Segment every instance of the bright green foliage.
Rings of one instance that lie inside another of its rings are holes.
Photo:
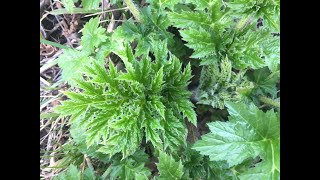
[[[107,173],[104,174],[103,178],[105,179],[109,179],[113,180],[117,179],[124,180],[148,180],[148,176],[152,175],[149,169],[145,167],[145,164],[148,160],[148,156],[142,150],[138,150],[131,156],[123,160],[117,159],[117,158],[113,160],[112,166],[108,167]]]
[[[99,7],[100,0],[82,0],[82,3],[83,7],[85,10],[96,9]]]
[[[156,179],[215,179],[222,180],[255,179],[263,180],[280,179],[280,137],[279,133],[280,113],[279,91],[280,75],[279,0],[146,0],[142,6],[141,1],[128,0],[112,0],[108,2],[118,7],[125,5],[130,11],[119,11],[124,22],[116,24],[117,28],[112,33],[107,33],[105,27],[99,27],[99,17],[90,19],[83,27],[80,50],[66,49],[58,59],[58,65],[62,69],[61,78],[72,87],[64,94],[69,98],[56,108],[54,113],[64,117],[70,117],[69,121],[71,138],[61,147],[63,156],[58,163],[58,167],[70,167],[55,178],[72,180],[87,179],[141,180]],[[85,10],[99,9],[100,0],[82,0],[82,5]],[[61,0],[68,12],[75,8],[74,1]],[[200,104],[201,111],[195,112],[193,103],[189,100],[193,93],[192,100]],[[207,132],[203,127],[203,122],[208,122],[209,132],[196,141],[203,134]],[[190,137],[197,143],[191,144],[187,139],[188,129]],[[90,160],[94,168],[80,169],[87,164],[91,167]],[[227,117],[229,112],[229,121],[224,122],[220,121]],[[190,58],[200,59],[189,64]],[[112,14],[105,13],[106,20]]]
[[[109,62],[109,72],[94,62],[94,67],[86,67],[83,72],[87,78],[77,82],[77,87],[83,90],[80,93],[68,92],[64,93],[71,99],[62,103],[63,104],[55,109],[63,116],[71,115],[70,123],[79,122],[80,126],[85,127],[87,136],[86,141],[88,146],[100,143],[104,146],[98,150],[104,153],[112,155],[116,153],[121,152],[124,158],[134,153],[140,144],[145,133],[146,140],[151,142],[156,148],[163,149],[169,148],[174,150],[185,143],[186,133],[187,133],[183,119],[186,118],[196,126],[196,116],[193,108],[193,104],[188,100],[191,94],[186,88],[191,77],[191,70],[189,64],[181,73],[181,64],[176,57],[169,55],[169,61],[166,49],[154,48],[154,53],[156,57],[156,62],[152,62],[148,57],[143,57],[142,61],[137,61],[134,57],[130,49],[126,46],[126,54],[122,54],[127,58],[122,58],[125,64],[127,72],[120,72]],[[158,46],[166,47],[166,45],[159,42]]]
[[[152,42],[153,39],[158,40],[167,40],[168,42],[172,42],[172,39],[173,35],[165,30],[170,26],[170,22],[166,17],[165,13],[162,11],[158,11],[158,12],[153,9],[149,8],[151,7],[148,7],[141,9],[141,13],[143,21],[143,23],[135,23],[131,20],[125,21],[121,27],[124,31],[124,36],[126,40],[133,41],[133,40],[137,41],[137,46],[135,49],[136,53],[134,55],[139,56],[143,54],[147,54],[148,51],[151,50]]]
[[[279,36],[277,37],[272,37],[268,36],[261,44],[262,52],[262,56],[264,56],[264,60],[271,72],[276,72],[280,70],[280,66],[279,68],[280,62],[280,40]]]
[[[247,16],[243,17],[237,16],[235,12],[240,7],[228,5],[232,3],[223,3],[222,0],[198,0],[194,1],[186,1],[195,5],[195,11],[190,11],[172,12],[168,13],[169,18],[173,23],[173,25],[181,29],[180,33],[183,39],[187,42],[186,46],[195,50],[191,57],[201,59],[201,64],[204,65],[213,64],[222,59],[227,55],[233,63],[234,68],[239,69],[251,68],[256,69],[268,66],[272,71],[276,70],[279,63],[279,57],[275,54],[279,54],[279,38],[273,37],[268,26],[258,29],[256,28],[258,19],[251,20],[253,18]],[[243,6],[247,5],[246,3],[242,2]]]
[[[66,82],[71,86],[75,86],[76,84],[74,80],[79,79],[82,77],[82,72],[84,67],[88,65],[94,61],[94,59],[90,58],[86,52],[80,51],[73,49],[65,49],[63,54],[58,57],[60,58],[57,59],[59,67],[63,70],[61,74],[62,80]]]
[[[72,165],[70,165],[66,171],[62,173],[60,173],[56,178],[55,176],[54,180],[79,180],[81,176],[81,172],[78,170],[76,166]]]
[[[67,170],[61,173],[57,176],[52,179],[55,180],[97,180],[99,179],[97,175],[96,177],[94,170],[90,168],[86,168],[82,174],[79,169],[75,166],[74,165],[70,165]]]
[[[63,54],[58,58],[58,63],[59,67],[63,70],[61,76],[63,81],[67,82],[69,85],[74,86],[76,85],[75,81],[82,78],[82,72],[84,71],[84,67],[89,66],[95,61],[97,64],[104,65],[104,59],[102,58],[96,60],[89,56],[90,54],[94,52],[95,48],[99,46],[103,42],[107,41],[107,37],[105,34],[105,29],[99,27],[99,18],[93,18],[87,23],[85,25],[83,29],[83,35],[81,39],[81,45],[84,47],[81,51],[73,49],[65,49]]]
[[[239,175],[240,179],[279,179],[280,173],[280,119],[279,121],[280,116],[272,110],[266,112],[266,113],[258,109],[255,105],[251,104],[248,106],[242,103],[227,103],[227,107],[230,115],[229,118],[229,122],[213,122],[208,124],[211,133],[202,136],[202,140],[197,141],[192,148],[204,155],[208,155],[212,161],[227,161],[230,167],[237,165],[250,158],[256,158],[258,155],[262,160],[262,162],[256,164],[243,173]]]
[[[176,162],[172,156],[167,154],[164,152],[160,152],[159,159],[159,163],[157,163],[157,168],[159,171],[160,175],[158,179],[161,180],[161,179],[164,180],[170,179],[171,180],[180,180],[183,175],[183,166],[181,161],[177,162]]]
[[[220,9],[222,5],[221,1],[211,2],[208,6],[207,2],[201,1],[191,1],[197,6],[196,10],[199,9],[201,10],[208,7],[208,12],[200,11],[191,12],[187,11],[183,11],[179,13],[173,12],[168,14],[169,19],[173,22],[174,26],[181,28],[180,33],[184,40],[188,42],[186,45],[190,48],[194,49],[194,54],[190,57],[195,58],[202,58],[210,56],[217,56],[217,49],[220,45],[219,44],[223,43],[218,35],[222,35],[223,27],[222,25],[226,23],[223,19],[223,13]]]
[[[235,102],[240,101],[243,95],[249,94],[252,88],[253,88],[253,84],[246,80],[244,76],[244,72],[236,73],[232,71],[232,65],[230,61],[226,58],[221,62],[220,66],[216,65],[211,65],[203,67],[200,79],[200,83],[199,88],[197,94],[197,98],[199,99],[198,104],[205,104],[210,105],[215,108],[224,109],[224,101],[231,101]]]
[[[96,48],[102,43],[106,41],[107,37],[105,34],[106,30],[104,28],[100,27],[99,26],[99,18],[91,18],[88,23],[86,23],[82,31],[83,32],[83,36],[81,38],[81,44],[83,48],[83,51],[87,51],[89,54],[94,52],[95,48]]]
[[[188,146],[184,152],[183,151],[183,155],[186,156],[183,158],[184,176],[192,179],[200,179],[206,177],[207,174],[206,169],[206,165],[204,162],[204,156],[202,155],[198,152],[192,149],[191,150],[191,146]]]
[[[73,0],[63,0],[61,1],[64,6],[68,12],[73,12],[73,10],[75,6]]]
[[[254,20],[258,20],[256,19],[261,18],[263,19],[263,25],[275,32],[279,32],[280,30],[280,0],[232,0],[228,2],[225,2],[230,9],[230,12],[228,12],[228,16],[229,15],[236,18],[241,18],[245,19],[249,17],[254,18]]]
[[[182,0],[146,0],[146,2],[151,4],[154,8],[159,9],[164,8],[162,9],[166,8],[173,9],[174,6]]]
[[[249,27],[244,30],[244,31],[239,33],[234,39],[232,44],[229,47],[228,52],[229,58],[233,60],[236,69],[242,69],[247,68],[258,69],[267,66],[273,71],[277,71],[280,60],[280,41],[279,37],[274,37],[269,30],[263,28],[255,31],[253,26]]]

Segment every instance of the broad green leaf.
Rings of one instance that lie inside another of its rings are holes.
[[[248,105],[241,103],[234,103],[228,102],[226,105],[230,114],[229,118],[229,122],[213,122],[208,124],[211,133],[202,136],[202,140],[197,141],[192,148],[204,155],[208,155],[212,161],[227,161],[230,167],[237,165],[250,158],[254,158],[259,157],[263,160],[239,175],[240,179],[279,179],[280,171],[279,161],[280,153],[279,145],[280,141],[280,124],[279,115],[272,110],[265,112],[261,111],[253,104]]]
[[[184,40],[188,42],[186,45],[186,46],[195,50],[191,57],[194,58],[202,58],[211,55],[215,53],[215,45],[210,34],[208,32],[201,28],[197,29],[199,30],[192,29],[186,30],[180,30],[180,33]]]

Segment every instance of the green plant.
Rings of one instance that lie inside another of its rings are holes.
[[[186,88],[191,77],[191,70],[189,64],[182,73],[181,70],[181,64],[177,58],[167,53],[165,42],[154,42],[154,47],[155,62],[153,62],[146,56],[139,61],[135,59],[128,45],[126,47],[126,55],[121,59],[125,62],[126,72],[122,72],[116,69],[111,61],[109,64],[109,72],[94,61],[92,66],[85,66],[82,72],[86,77],[81,80],[74,80],[77,84],[76,87],[80,88],[83,92],[68,92],[64,93],[71,99],[56,108],[57,112],[64,116],[71,115],[70,123],[79,122],[79,125],[85,128],[87,136],[86,141],[89,146],[96,144],[105,144],[98,150],[111,155],[121,152],[124,158],[134,153],[140,145],[144,134],[147,141],[151,141],[154,146],[160,149],[165,149],[169,147],[172,151],[184,144],[187,131],[184,126],[183,118],[187,117],[189,121],[196,125],[196,116],[193,108],[193,104],[188,100],[191,94]]]
[[[248,106],[242,103],[227,103],[227,107],[230,114],[229,118],[229,122],[213,122],[208,124],[211,133],[202,136],[202,140],[197,141],[193,147],[193,148],[201,153],[201,154],[209,156],[211,161],[226,161],[229,167],[232,167],[242,163],[247,159],[259,157],[262,162],[255,163],[253,167],[249,167],[246,171],[237,175],[241,179],[248,179],[252,178],[259,179],[279,179],[280,173],[280,115],[272,110],[265,113],[252,104]]]
[[[244,77],[245,71],[236,74],[232,70],[232,65],[230,61],[226,58],[220,62],[220,66],[216,65],[212,65],[204,66],[201,73],[199,89],[198,88],[197,96],[199,100],[198,103],[201,104],[205,104],[210,105],[215,108],[224,109],[224,101],[232,101],[236,102],[241,100],[245,95],[250,93],[251,89],[253,88],[253,84],[245,79],[247,78]]]
[[[69,168],[58,175],[56,179],[209,179],[279,179],[280,175],[279,159],[280,155],[280,100],[279,87],[280,83],[279,30],[279,1],[253,0],[224,1],[220,0],[175,0],[171,1],[161,0],[133,1],[111,1],[115,8],[125,5],[129,12],[122,12],[123,20],[113,32],[109,32],[101,25],[98,17],[90,19],[82,28],[81,47],[76,49],[66,48],[58,59],[58,65],[62,69],[61,80],[71,86],[64,94],[69,98],[56,107],[54,113],[62,117],[69,117],[71,139],[62,147],[63,155],[58,167]],[[86,11],[98,9],[100,1],[80,1]],[[76,7],[72,1],[62,0],[66,10],[76,12]],[[195,103],[201,104],[195,112]]]

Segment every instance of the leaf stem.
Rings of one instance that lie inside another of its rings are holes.
[[[142,22],[140,14],[138,7],[134,4],[132,0],[124,0],[124,1],[129,9],[130,11],[138,22]]]
[[[259,100],[264,103],[270,105],[274,106],[275,107],[280,108],[280,102],[277,101],[267,97],[263,96],[259,97]]]

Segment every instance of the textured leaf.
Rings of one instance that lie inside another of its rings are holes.
[[[164,152],[160,151],[159,159],[159,163],[157,163],[157,167],[159,171],[160,175],[158,179],[168,179],[177,180],[181,178],[183,174],[183,166],[181,161],[177,162],[174,160],[172,156],[167,154]]]
[[[180,31],[180,33],[184,40],[188,42],[186,45],[186,46],[195,50],[191,57],[194,58],[200,58],[205,57],[211,55],[215,53],[215,44],[213,43],[211,35],[206,31],[201,28],[199,30],[195,30],[193,29]]]
[[[57,59],[59,67],[63,70],[61,75],[62,79],[62,80],[66,82],[72,86],[76,86],[75,80],[82,78],[83,67],[90,64],[93,60],[92,58],[88,57],[88,54],[84,52],[80,52],[76,50],[70,49],[64,49],[64,54],[60,55],[58,59]]]
[[[97,48],[101,43],[106,41],[107,37],[105,34],[105,29],[101,27],[99,27],[99,18],[97,17],[98,18],[93,18],[89,20],[89,22],[85,24],[83,30],[82,29],[83,35],[81,38],[81,44],[83,47],[83,51],[88,51],[86,52],[90,53],[94,52],[95,49],[93,48]]]
[[[72,12],[73,12],[73,10],[75,6],[73,0],[63,0],[61,1],[64,6],[65,7],[67,11]]]
[[[216,64],[206,66],[202,68],[200,79],[200,83],[199,88],[197,92],[197,98],[199,99],[198,104],[205,104],[210,105],[215,108],[224,109],[225,101],[229,101],[236,102],[240,101],[243,96],[249,91],[254,88],[253,83],[247,81],[245,77],[243,77],[244,72],[240,72],[237,74],[232,71],[232,63],[226,58],[220,62],[220,67]]]
[[[211,133],[202,136],[202,140],[196,142],[193,148],[204,155],[208,155],[212,161],[219,161],[226,160],[231,167],[245,161],[246,159],[261,156],[262,162],[256,164],[255,167],[251,167],[248,171],[240,174],[240,179],[279,179],[280,172],[279,161],[280,154],[279,150],[280,134],[280,126],[279,115],[272,110],[265,113],[252,104],[248,106],[242,103],[227,103],[227,107],[230,115],[229,118],[229,122],[213,122],[208,124]]]
[[[125,159],[120,161],[119,159],[114,159],[111,167],[109,171],[109,174],[106,174],[106,178],[109,179],[135,179],[139,179],[144,180],[149,178],[147,177],[151,175],[151,174],[150,170],[148,168],[144,167],[144,165],[146,161],[142,160],[141,157],[144,159],[148,157],[147,156],[143,151],[140,150],[136,152],[131,156]]]
[[[109,69],[107,72],[104,67],[95,62],[82,68],[83,78],[75,81],[76,87],[80,89],[80,92],[67,92],[66,94],[70,99],[64,102],[55,109],[63,116],[71,116],[70,121],[71,124],[78,123],[80,127],[84,129],[86,135],[85,140],[87,147],[94,147],[99,145],[98,152],[113,156],[120,152],[123,160],[135,152],[141,144],[144,135],[147,141],[151,142],[155,148],[162,150],[168,148],[173,151],[186,144],[186,138],[187,130],[184,123],[184,117],[187,117],[192,123],[196,124],[196,117],[193,109],[193,105],[189,100],[191,94],[187,88],[191,77],[191,68],[189,64],[182,72],[182,65],[176,57],[169,55],[164,42],[154,41],[154,47],[159,47],[153,50],[157,58],[155,62],[147,57],[143,57],[139,62],[135,57],[129,44],[125,42],[119,43],[119,49],[112,49],[123,61],[125,65],[125,71],[118,71],[115,67],[112,62],[109,62]]]
[[[269,29],[270,29],[275,32],[279,32],[280,28],[280,0],[261,1],[259,0],[233,0],[231,1],[226,3],[226,5],[231,9],[228,13],[229,16],[233,17],[244,18],[244,19],[250,16],[255,18],[256,21],[259,18],[263,18],[263,25]]]
[[[176,13],[174,12],[168,13],[168,18],[172,21],[173,21],[175,26],[179,28],[200,28],[198,27],[206,28],[210,28],[212,23],[209,14],[208,14],[201,12],[193,12],[183,11],[180,13]]]
[[[251,79],[249,80],[253,81],[255,83],[254,94],[257,95],[262,95],[264,96],[269,94],[273,97],[276,97],[277,91],[276,84],[279,82],[280,78],[280,71],[272,73],[265,67],[266,68],[259,69],[255,71],[254,72],[251,76],[251,74],[247,76]]]

